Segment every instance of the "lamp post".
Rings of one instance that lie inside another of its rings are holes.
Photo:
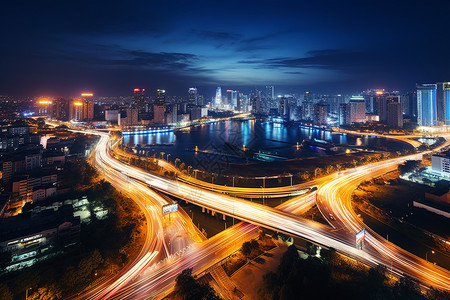
[[[192,169],[192,166],[188,166],[188,176],[190,173],[190,169]]]
[[[428,251],[426,253],[426,260],[428,263],[428,257],[427,257],[429,252],[430,252],[431,251]],[[433,254],[435,254],[435,251],[433,250],[431,250],[432,255]]]
[[[291,174],[289,174],[290,178],[290,185],[293,186],[293,175]]]
[[[264,202],[264,191],[265,187],[263,186],[261,186],[262,190],[262,201],[263,203],[261,204],[265,205]]]
[[[33,288],[27,288],[26,291],[26,300],[28,299],[28,291],[32,289]]]
[[[169,156],[172,154],[168,153],[167,156],[167,162],[169,162]]]

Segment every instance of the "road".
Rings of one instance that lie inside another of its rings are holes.
[[[434,265],[400,248],[384,239],[369,228],[358,218],[351,205],[351,199],[353,191],[362,182],[381,175],[397,168],[398,163],[402,162],[404,159],[394,159],[387,162],[360,167],[351,172],[333,180],[319,187],[318,206],[323,215],[332,226],[337,229],[343,229],[351,236],[355,236],[355,234],[364,228],[366,229],[364,251],[374,256],[378,256],[384,260],[384,265],[396,273],[401,274],[408,274],[421,281],[445,289],[449,290],[449,271]],[[409,157],[413,159],[420,159],[420,155]]]
[[[353,233],[342,230],[331,230],[326,226],[297,216],[241,199],[191,186],[185,183],[162,178],[145,172],[117,161],[107,155],[108,150],[105,148],[98,151],[103,154],[102,160],[108,165],[126,175],[137,179],[156,189],[212,210],[232,216],[250,223],[301,237],[325,246],[333,248],[340,252],[373,266],[380,264],[390,266],[392,258],[396,256],[393,247],[387,249],[380,246],[379,251],[364,251],[356,249]],[[395,269],[398,273],[405,273],[414,278],[420,280],[423,284],[440,288],[450,290],[450,275],[448,271],[430,264],[422,268],[410,267],[417,264],[417,260],[403,259],[397,262]],[[352,179],[365,172],[374,176],[385,172],[408,159],[419,159],[421,155],[416,155],[388,160],[341,172],[341,175],[348,175],[347,179]],[[328,186],[324,186],[322,194],[327,193],[331,195],[333,190]],[[341,218],[337,210],[339,220],[345,223],[351,219]],[[350,193],[356,186],[354,182],[349,185],[353,189],[346,191]],[[344,205],[337,201],[335,205]],[[342,210],[343,215],[348,212],[346,210]],[[373,241],[373,245],[379,242]],[[371,239],[370,234],[367,239]]]
[[[174,247],[165,243],[171,239],[163,231],[175,231],[175,235],[184,239],[183,245],[194,243],[202,242],[204,238],[191,221],[188,215],[183,212],[178,212],[174,214],[173,222],[168,225],[163,221],[161,208],[163,204],[168,204],[168,201],[150,189],[144,184],[126,176],[104,164],[101,158],[103,153],[97,151],[107,145],[109,141],[109,135],[105,134],[100,134],[101,138],[92,154],[95,163],[94,165],[101,173],[104,178],[111,183],[114,187],[123,192],[128,196],[138,205],[145,216],[146,222],[146,236],[144,244],[136,258],[125,266],[118,274],[93,287],[91,287],[74,297],[76,299],[106,299],[110,297],[127,284],[150,265],[171,255]]]

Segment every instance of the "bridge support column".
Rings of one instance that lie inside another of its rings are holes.
[[[203,206],[202,208],[202,213],[206,212],[205,211],[205,208]]]
[[[215,216],[215,212],[211,210],[211,215],[214,216]]]
[[[226,221],[226,215],[224,214],[222,214],[223,218],[223,221]]]

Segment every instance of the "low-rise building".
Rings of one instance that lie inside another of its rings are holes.
[[[450,153],[446,152],[438,155],[432,155],[431,159],[432,161],[432,172],[438,174],[443,177],[450,178]]]

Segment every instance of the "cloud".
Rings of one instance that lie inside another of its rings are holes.
[[[339,49],[325,49],[323,50],[313,50],[306,53],[306,56],[297,58],[287,57],[270,58],[257,60],[242,60],[238,63],[256,65],[260,68],[274,69],[285,68],[310,68],[336,70],[346,70],[364,64],[369,57],[366,53]]]
[[[203,37],[205,38],[209,38],[209,39],[222,41],[226,40],[231,41],[238,41],[242,39],[242,36],[243,35],[229,32],[209,31],[207,30],[192,30],[193,33]]]

